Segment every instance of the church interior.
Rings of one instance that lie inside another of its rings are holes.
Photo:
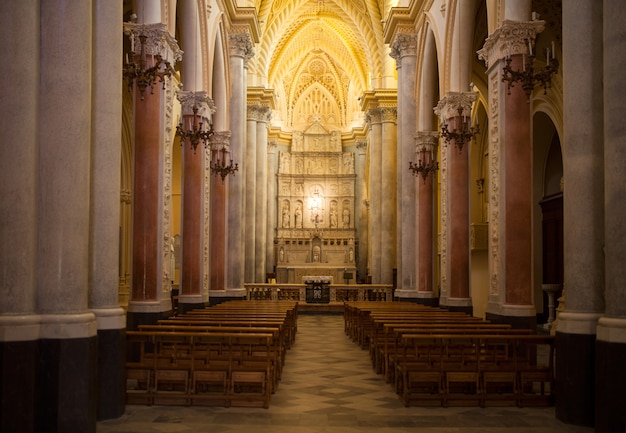
[[[4,139],[0,149],[0,228],[5,245],[0,258],[0,432],[104,432],[102,425],[138,411],[128,404],[127,364],[139,331],[175,317],[239,304],[296,305],[309,324],[349,335],[348,305],[381,304],[388,308],[437,310],[543,336],[555,351],[550,408],[536,413],[557,431],[612,433],[626,431],[626,227],[621,219],[626,201],[626,128],[620,114],[626,112],[626,10],[618,0],[85,0],[26,0],[0,3],[0,29],[9,77],[1,85]],[[344,314],[345,328],[317,312]],[[394,393],[398,409],[381,411],[387,419],[405,408]],[[339,351],[343,343],[330,339],[329,347]],[[296,369],[306,376],[305,357]],[[354,391],[360,397],[381,390]]]

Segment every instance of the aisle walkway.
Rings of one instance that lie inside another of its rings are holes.
[[[269,409],[243,408],[166,407],[128,406],[126,415],[120,419],[98,423],[97,433],[166,433],[173,432],[250,433],[450,433],[592,433],[593,429],[566,425],[555,419],[554,408],[405,408],[389,384],[373,372],[367,352],[361,350],[343,333],[343,316],[300,314],[296,343],[288,353],[282,381],[273,397]]]

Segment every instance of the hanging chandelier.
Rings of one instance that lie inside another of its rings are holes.
[[[146,89],[150,87],[150,93],[153,94],[155,85],[158,81],[162,84],[162,88],[165,89],[165,80],[172,76],[173,69],[169,61],[162,58],[161,54],[147,54],[147,48],[148,36],[146,36],[142,29],[138,36],[140,47],[138,57],[135,51],[135,42],[133,33],[130,34],[132,60],[127,53],[123,69],[123,76],[126,80],[128,85],[128,90],[132,91],[135,85],[139,88],[141,100],[144,100]]]
[[[535,56],[531,40],[527,38],[528,52],[528,56],[522,54],[522,71],[511,68],[512,59],[509,54],[506,57],[502,77],[502,82],[507,82],[507,89],[509,96],[511,93],[511,89],[517,82],[521,83],[522,89],[526,92],[527,100],[529,104],[531,94],[536,84],[540,84],[544,89],[544,94],[547,94],[547,89],[551,87],[552,76],[557,73],[559,65],[558,61],[555,56],[554,41],[551,45],[551,49],[546,47],[546,63],[545,67],[535,70],[534,64],[535,62]]]

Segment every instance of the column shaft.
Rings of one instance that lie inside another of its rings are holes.
[[[248,106],[246,114],[246,124],[247,128],[246,137],[245,164],[245,200],[244,204],[245,212],[245,220],[244,229],[245,239],[244,243],[245,247],[245,273],[244,282],[249,283],[255,282],[256,248],[256,236],[257,186],[256,182],[257,176],[257,148],[257,134],[258,106]]]
[[[97,416],[99,420],[116,418],[124,414],[126,381],[125,368],[125,355],[126,319],[124,311],[118,304],[120,200],[120,188],[121,146],[120,137],[122,113],[122,78],[121,74],[122,28],[122,1],[95,0],[93,45],[96,54],[93,59],[93,104],[99,108],[93,111],[91,173],[91,196],[90,294],[89,305],[96,316],[98,331],[98,399]]]
[[[604,136],[605,262],[605,298],[606,310],[604,316],[600,318],[597,326],[595,393],[595,410],[596,432],[601,433],[620,431],[626,426],[626,415],[623,409],[623,403],[626,399],[626,373],[623,368],[626,363],[626,289],[624,283],[626,276],[626,230],[623,221],[626,199],[626,179],[623,168],[626,163],[626,135],[620,115],[626,107],[623,96],[626,91],[621,72],[626,66],[626,32],[623,25],[626,15],[622,2],[614,0],[604,0],[603,5],[603,31],[604,53],[603,58]],[[607,401],[603,396],[612,396]]]
[[[41,375],[34,404],[38,409],[35,431],[72,432],[95,432],[96,408],[97,329],[94,314],[88,310],[90,217],[90,174],[92,110],[92,1],[76,3],[69,0],[40,2],[40,48],[34,52],[40,54],[39,139],[39,168],[37,282],[38,294],[37,303],[41,318],[39,365]]]
[[[371,282],[377,284],[381,283],[381,267],[382,247],[381,238],[382,222],[381,218],[382,210],[382,169],[381,165],[382,157],[382,133],[381,114],[379,109],[372,109],[368,111],[368,118],[370,129],[369,143],[370,155],[369,160],[370,164],[369,171],[370,176],[369,195],[369,207],[370,211],[369,226],[369,276],[371,276]]]
[[[393,270],[397,265],[396,237],[397,221],[395,215],[397,203],[397,107],[385,107],[381,108],[382,116],[381,167],[381,233],[380,250],[381,258],[380,281],[384,284],[391,284],[393,280]]]
[[[40,319],[37,313],[37,266],[38,138],[38,112],[39,78],[38,57],[40,36],[39,0],[28,0],[21,2],[0,2],[0,52],[3,58],[10,59],[12,66],[6,70],[0,89],[5,104],[0,104],[0,127],[7,137],[20,137],[19,143],[5,139],[0,146],[0,237],[11,246],[0,250],[0,350],[0,371],[5,372],[0,390],[0,413],[11,415],[0,417],[0,431],[34,433],[38,414],[33,403],[39,391],[37,383],[39,357],[38,344]]]
[[[255,181],[257,194],[255,204],[256,209],[255,224],[255,271],[254,282],[266,282],[266,244],[268,243],[267,232],[267,212],[268,206],[267,183],[267,149],[268,137],[267,126],[269,111],[269,107],[261,107],[259,118],[257,122],[257,128],[256,135],[257,139],[256,150],[256,177]]]

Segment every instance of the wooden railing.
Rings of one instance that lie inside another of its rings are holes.
[[[330,302],[366,301],[392,302],[393,298],[392,285],[382,284],[330,284]],[[245,283],[246,293],[247,300],[281,300],[306,301],[306,284],[279,284],[257,283]]]

